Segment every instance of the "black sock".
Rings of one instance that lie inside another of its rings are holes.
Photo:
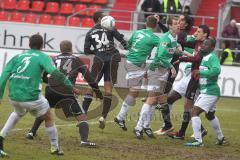
[[[105,119],[106,118],[110,109],[112,100],[112,96],[110,95],[105,95],[103,99],[103,106],[102,115]]]
[[[91,94],[86,94],[84,97],[84,99],[82,105],[82,106],[86,113],[87,113],[90,105],[92,101],[93,97]]]
[[[184,112],[183,115],[183,119],[181,127],[179,131],[180,136],[181,135],[185,135],[186,130],[191,119],[191,115],[190,112]]]
[[[85,121],[81,121],[83,122],[80,122],[78,126],[79,128],[79,132],[81,140],[82,141],[86,142],[88,139],[89,130],[89,126],[87,122]]]
[[[163,109],[161,110],[162,116],[165,126],[164,127],[169,129],[170,127],[171,129],[172,125],[170,115],[170,110],[168,104],[167,103],[165,104],[161,104],[161,105]]]
[[[35,136],[38,129],[43,121],[44,121],[42,117],[38,117],[36,118],[31,130],[29,132],[33,133],[34,137]]]
[[[0,150],[4,150],[3,143],[4,139],[1,135],[0,137]]]

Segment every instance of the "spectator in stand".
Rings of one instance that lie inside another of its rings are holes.
[[[236,39],[240,38],[238,29],[236,25],[236,20],[234,19],[233,18],[230,22],[230,24],[226,25],[222,33],[222,37],[227,38],[236,38]],[[237,42],[235,41],[230,41],[230,49],[235,49],[237,46]]]
[[[159,13],[160,9],[160,4],[159,0],[144,0],[143,4],[141,6],[142,11],[147,12],[152,12]],[[144,15],[146,19],[149,15],[153,15],[151,14],[146,14]]]
[[[192,15],[191,11],[190,6],[186,5],[183,10],[183,14]]]
[[[230,42],[229,41],[225,41],[221,44],[221,48],[223,49],[223,52],[221,56],[220,63],[222,65],[232,65],[233,63],[234,57],[233,52],[229,49],[230,45]]]
[[[162,4],[160,6],[160,13],[173,14],[180,14],[182,10],[182,6],[180,2],[180,0],[163,0]],[[162,16],[161,19],[162,23],[166,23],[167,16],[166,18],[166,16]]]

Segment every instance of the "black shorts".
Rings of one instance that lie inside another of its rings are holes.
[[[93,60],[93,63],[91,71],[91,75],[97,83],[100,81],[103,76],[104,76],[104,82],[109,81],[115,84],[117,80],[117,74],[119,63],[118,61],[112,60],[105,61],[100,58],[96,56],[95,56]]]
[[[74,96],[60,94],[60,93],[54,91],[51,87],[47,86],[45,90],[45,96],[48,101],[51,108],[61,108],[63,111],[66,117],[70,117],[79,115],[85,112],[83,110],[82,108]]]
[[[195,97],[197,89],[198,89],[199,85],[199,80],[195,80],[195,78],[191,77],[191,78],[188,84],[185,96],[186,98],[193,101]]]

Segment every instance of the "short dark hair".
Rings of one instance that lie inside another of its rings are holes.
[[[62,53],[67,53],[72,52],[72,42],[67,40],[63,40],[60,44],[60,49]]]
[[[188,25],[185,27],[185,30],[188,32],[190,32],[191,28],[192,29],[194,22],[193,18],[191,17],[187,14],[183,14],[185,20]]]
[[[100,17],[101,19],[104,15],[103,12],[99,11],[98,11],[94,13],[93,16],[94,23],[97,23],[99,19]]]
[[[151,28],[155,28],[157,24],[157,19],[152,15],[150,16],[148,16],[147,19],[146,26]]]
[[[200,25],[199,28],[200,28],[204,31],[203,32],[207,34],[207,38],[208,38],[210,34],[210,30],[208,26],[206,25]]]
[[[31,36],[29,40],[29,46],[31,49],[35,49],[40,50],[42,48],[43,44],[43,37],[39,34],[35,34]]]
[[[178,20],[180,18],[177,16],[169,16],[168,21],[167,19],[167,23],[168,27],[170,25],[172,25],[173,21],[174,20]]]

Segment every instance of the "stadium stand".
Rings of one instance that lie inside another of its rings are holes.
[[[25,16],[24,22],[28,23],[32,23],[36,24],[37,22],[37,15],[33,13],[27,13]]]
[[[44,3],[43,1],[33,1],[31,10],[35,12],[42,12],[43,11]]]
[[[19,22],[23,22],[23,14],[19,12],[12,12],[10,16],[10,21]]]
[[[61,5],[60,12],[62,14],[72,14],[73,7],[72,3],[64,3]]]
[[[0,11],[0,21],[8,21],[8,12],[6,11]]]
[[[29,0],[19,0],[17,6],[17,10],[22,11],[28,11],[29,10],[29,6],[30,2]]]
[[[8,10],[12,10],[16,9],[16,0],[5,0],[4,3],[3,8]]]
[[[55,2],[48,2],[46,6],[46,8],[45,12],[48,13],[57,13],[59,10],[59,3]]]
[[[66,20],[65,16],[54,16],[53,19],[53,24],[56,25],[65,25],[66,24]]]
[[[89,27],[89,28],[94,26],[94,22],[93,22],[92,18],[83,18],[82,21],[82,25],[80,26],[85,27]]]
[[[76,17],[70,17],[69,22],[69,26],[73,26],[78,27],[80,26],[80,18]]]
[[[51,24],[51,16],[47,14],[41,14],[40,16],[39,23],[42,24]]]

